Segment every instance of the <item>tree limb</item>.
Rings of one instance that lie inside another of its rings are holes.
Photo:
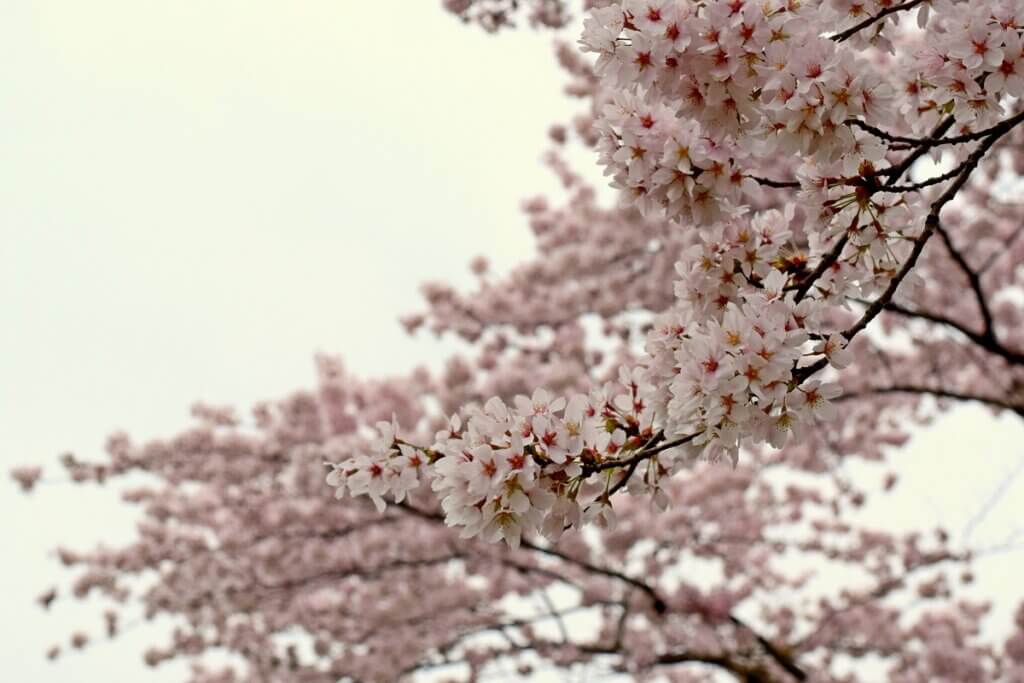
[[[855,392],[845,393],[835,398],[834,401],[841,401],[854,400],[875,395],[903,393],[923,395],[929,395],[939,398],[951,399],[960,401],[981,403],[995,408],[1012,411],[1024,418],[1024,406],[1014,404],[1000,399],[939,388],[902,384],[898,384],[882,387],[871,387]]]
[[[993,318],[981,285],[979,274],[970,267],[962,253],[954,246],[948,233],[945,229],[939,226],[938,233],[948,252],[967,278],[976,300],[983,322],[983,335],[996,342]]]
[[[844,42],[857,33],[889,15],[902,11],[906,11],[915,7],[925,0],[908,0],[900,4],[889,7],[849,28],[830,37],[830,39],[838,43]]]

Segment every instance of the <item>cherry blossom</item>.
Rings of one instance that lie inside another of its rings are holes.
[[[124,495],[143,512],[136,540],[125,547],[59,551],[61,561],[79,572],[68,591],[44,592],[43,606],[97,594],[114,606],[101,625],[113,635],[129,606],[177,620],[169,640],[143,654],[149,664],[188,658],[193,682],[422,680],[431,674],[476,681],[510,663],[521,676],[546,668],[565,678],[585,664],[636,680],[710,681],[720,674],[747,681],[1024,681],[1024,607],[996,640],[981,631],[991,606],[963,597],[973,556],[942,529],[900,534],[863,525],[853,513],[872,496],[900,495],[899,477],[889,472],[874,489],[843,471],[850,459],[890,464],[914,423],[929,420],[953,402],[971,402],[1024,418],[1024,320],[1019,297],[1024,254],[1019,207],[1000,190],[1024,174],[1020,9],[1018,2],[882,1],[595,0],[582,3],[581,36],[564,36],[556,52],[582,113],[553,127],[547,163],[566,187],[565,201],[535,197],[523,205],[538,256],[506,273],[493,273],[484,257],[469,264],[478,284],[467,292],[439,282],[424,285],[425,309],[403,318],[406,328],[462,337],[471,346],[438,371],[370,381],[352,374],[335,358],[319,357],[316,388],[258,406],[246,421],[219,407],[196,406],[196,426],[174,437],[139,444],[115,434],[102,462],[62,459],[73,482],[102,482],[143,472],[149,479]],[[444,9],[491,32],[510,27],[517,15],[542,28],[569,24],[568,2],[450,0]],[[598,162],[621,201],[610,208],[567,159],[569,145],[580,145]],[[77,631],[50,654],[96,646],[96,636]],[[11,475],[27,491],[40,481],[41,472],[23,467]],[[537,603],[525,617],[508,608],[512,601]],[[596,626],[592,634],[567,625],[578,616]],[[213,664],[224,650],[240,657],[226,668]],[[815,573],[839,584],[815,593]]]

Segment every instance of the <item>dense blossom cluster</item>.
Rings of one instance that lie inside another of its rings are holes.
[[[878,162],[885,148],[868,133],[845,124],[854,118],[880,125],[890,124],[894,89],[874,71],[852,46],[842,45],[821,35],[823,27],[831,26],[826,8],[811,4],[732,2],[699,3],[637,0],[596,10],[587,22],[582,42],[585,49],[598,53],[596,69],[613,94],[602,119],[601,159],[616,183],[648,211],[660,210],[689,224],[705,225],[715,221],[730,204],[740,204],[754,182],[750,176],[773,155],[797,155],[815,167],[819,176],[838,179],[857,175],[861,162]]]
[[[556,541],[565,529],[578,524],[582,518],[599,520],[604,526],[615,525],[609,495],[625,482],[623,473],[612,467],[628,459],[658,441],[652,428],[652,412],[646,407],[635,378],[624,370],[620,382],[628,389],[618,394],[611,382],[602,390],[560,399],[539,388],[531,398],[518,396],[511,407],[495,396],[479,409],[471,410],[465,425],[457,414],[438,434],[433,448],[419,450],[395,438],[396,424],[379,423],[379,436],[370,452],[336,465],[327,480],[341,494],[369,494],[380,510],[384,510],[383,493],[390,493],[398,503],[418,486],[421,466],[434,461],[433,484],[450,525],[463,527],[463,537],[480,536],[492,542],[501,539],[518,548],[523,532],[541,532]],[[658,480],[667,471],[656,455],[645,460],[643,475],[633,484],[654,492],[663,507],[666,501]],[[660,459],[671,462],[671,448],[662,448]]]
[[[428,471],[452,524],[463,526],[467,534],[518,541],[522,528],[543,529],[552,537],[579,519],[579,485],[601,468],[609,478],[632,476],[632,466],[660,441],[682,443],[651,461],[669,473],[696,456],[737,461],[741,446],[766,443],[778,448],[811,421],[829,418],[839,385],[813,377],[828,365],[838,370],[849,362],[845,346],[888,304],[919,280],[910,271],[939,223],[939,215],[992,144],[1012,127],[1001,122],[1003,97],[1019,92],[1020,24],[1014,4],[908,3],[902,11],[919,4],[916,25],[899,24],[882,11],[861,27],[866,7],[851,4],[672,0],[628,0],[603,4],[586,18],[581,45],[598,56],[593,71],[606,103],[594,123],[599,157],[626,200],[650,219],[665,219],[694,235],[678,257],[674,304],[655,322],[646,342],[646,355],[624,370],[642,431],[631,434],[611,416],[568,452],[561,440],[575,428],[580,409],[598,416],[617,400],[612,396],[588,403],[569,397],[554,403],[569,412],[548,411],[547,402],[509,413],[496,398],[453,419],[450,436],[423,450],[394,440],[394,427],[387,427],[371,453],[340,462],[330,477],[341,493],[369,493],[380,506],[385,491],[400,502]],[[944,47],[926,46],[901,59],[885,79],[869,63],[872,56],[921,30],[942,36]],[[918,158],[946,145],[963,150],[953,154],[961,165],[932,181],[906,185],[902,179]],[[761,193],[790,190],[784,209],[766,208]],[[868,306],[858,323],[844,329],[836,323],[862,301]],[[610,437],[620,433],[634,438],[622,454]],[[831,34],[822,29],[852,22],[852,29]],[[932,131],[926,141],[896,135]],[[762,177],[781,168],[792,180]],[[583,68],[565,57],[569,70],[583,74]],[[439,290],[433,300],[438,304],[452,297]],[[584,510],[601,507],[584,495]],[[956,124],[959,138],[942,138]],[[928,197],[932,184],[947,191]]]
[[[676,282],[677,306],[661,316],[648,340],[649,372],[659,393],[653,405],[664,406],[661,423],[668,436],[699,434],[691,443],[713,459],[727,453],[735,465],[742,437],[781,447],[803,421],[830,416],[830,400],[838,395],[838,385],[811,380],[802,385],[796,376],[803,356],[825,356],[838,369],[846,364],[845,340],[837,332],[825,337],[810,331],[822,329],[820,299],[808,297],[798,301],[787,273],[771,265],[785,258],[778,250],[790,236],[785,215],[771,210],[749,222],[740,217],[726,224],[719,224],[712,238],[694,248],[678,266],[681,278]],[[842,288],[832,272],[826,287]]]
[[[853,475],[853,457],[899,468],[889,451],[908,442],[909,424],[956,400],[1024,416],[1024,311],[1019,304],[1024,253],[1019,206],[996,188],[1024,174],[1024,130],[1020,108],[1020,3],[994,1],[726,2],[586,0],[585,46],[593,64],[563,43],[557,53],[587,111],[550,134],[558,147],[580,142],[600,157],[626,202],[607,209],[558,151],[548,161],[570,192],[569,202],[528,201],[538,256],[504,275],[474,260],[479,285],[467,294],[441,283],[425,287],[428,313],[407,318],[406,327],[462,336],[474,346],[440,370],[373,382],[349,374],[335,358],[318,358],[318,388],[257,407],[250,425],[226,410],[198,405],[196,426],[170,439],[137,445],[121,434],[109,440],[107,462],[62,461],[73,482],[100,482],[144,472],[124,497],[143,512],[136,539],[122,547],[58,551],[61,562],[81,572],[68,589],[48,590],[37,599],[43,607],[98,595],[113,602],[97,628],[113,637],[136,609],[177,619],[173,636],[145,654],[147,663],[190,660],[192,683],[386,681],[449,677],[472,681],[554,668],[559,679],[600,670],[631,680],[744,681],[1024,682],[1024,607],[999,615],[997,637],[981,628],[994,606],[964,599],[973,544],[956,544],[943,529],[900,534],[872,528],[851,512],[901,487],[896,473]],[[489,30],[507,27],[517,12],[538,25],[560,25],[568,3],[548,0],[445,0],[446,9]],[[71,633],[63,650],[96,647],[103,638],[84,630]],[[11,475],[27,491],[44,481],[38,468],[20,468]],[[948,172],[917,163],[931,156],[953,166]],[[862,333],[874,321],[897,338]],[[996,612],[1020,596],[1002,594]],[[239,661],[221,668],[226,650]]]

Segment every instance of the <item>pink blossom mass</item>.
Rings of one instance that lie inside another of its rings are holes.
[[[61,553],[77,598],[99,593],[111,604],[103,619],[112,636],[127,605],[176,618],[173,634],[141,655],[153,666],[174,658],[192,662],[191,683],[454,681],[500,680],[575,680],[584,664],[625,681],[784,683],[1024,683],[1024,594],[997,596],[1020,606],[996,637],[986,624],[991,605],[966,596],[974,554],[954,546],[944,528],[901,533],[864,524],[856,514],[869,496],[900,495],[894,478],[872,489],[845,476],[843,463],[897,459],[912,429],[961,402],[1024,418],[1024,214],[1020,206],[1024,156],[1024,3],[1019,0],[444,0],[440,9],[501,41],[508,30],[542,30],[558,36],[555,58],[579,113],[552,125],[546,162],[562,182],[565,197],[526,199],[523,209],[537,247],[533,259],[496,273],[485,256],[469,264],[476,286],[425,283],[423,308],[401,319],[409,333],[450,336],[466,343],[439,371],[384,378],[362,378],[333,356],[317,356],[318,385],[240,415],[230,409],[197,404],[194,427],[170,438],[139,443],[116,433],[99,463],[65,455],[62,465],[76,482],[102,483],[139,472],[149,477],[124,497],[145,514],[132,544]],[[575,161],[579,149],[601,169],[619,201],[608,204]],[[43,473],[24,466],[11,475],[29,493]],[[73,633],[51,655],[91,646],[85,633]],[[62,589],[39,598],[45,608],[66,596]],[[509,608],[515,602],[539,605],[526,615]]]

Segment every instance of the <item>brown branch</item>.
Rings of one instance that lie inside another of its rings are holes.
[[[661,655],[657,658],[657,664],[662,665],[671,665],[675,664],[693,662],[709,664],[721,667],[735,672],[737,666],[728,657],[706,653],[685,651],[687,652],[670,653]]]
[[[779,189],[797,189],[801,187],[800,183],[796,181],[780,181],[752,175],[748,175],[747,177],[753,180],[763,186]]]
[[[621,479],[617,482],[608,490],[607,497],[611,497],[624,487],[629,481],[639,465],[640,461],[638,460],[634,460],[626,469]]]
[[[611,577],[627,583],[637,588],[649,596],[652,600],[655,611],[659,614],[667,613],[667,606],[650,585],[616,571],[596,566],[586,562],[565,555],[552,549],[539,547],[523,540],[522,546],[544,553],[553,555],[558,558],[592,572]],[[767,639],[733,615],[729,615],[730,621],[753,635],[769,655],[784,669],[800,681],[806,680],[806,674],[795,664],[791,658]]]
[[[962,253],[954,246],[947,231],[939,225],[938,233],[950,255],[967,278],[976,300],[983,322],[983,335],[996,342],[993,318],[981,285],[979,274],[970,267]]]
[[[915,564],[906,568],[902,575],[891,578],[881,582],[871,589],[854,596],[849,597],[843,606],[830,607],[813,630],[798,641],[794,647],[795,651],[802,651],[816,638],[835,617],[863,606],[873,601],[881,600],[900,588],[905,587],[908,577],[921,570],[952,561],[962,561],[968,559],[968,555],[957,555],[942,552],[925,555]]]
[[[898,180],[925,152],[925,148],[919,148],[912,153],[897,166],[880,171],[878,175],[889,176],[885,185],[875,187],[874,191],[891,192],[912,191],[950,179],[967,170],[970,158],[948,174],[914,185],[897,185]],[[848,239],[845,233],[829,253],[825,256],[812,273],[798,286],[795,301],[799,303],[823,274],[830,267],[840,258]],[[926,140],[939,139],[952,125],[954,121],[952,116],[939,123]],[[860,121],[851,119],[846,123],[875,131],[883,137],[888,134]],[[972,171],[977,162],[976,161],[969,167]],[[814,372],[824,367],[823,362]]]
[[[477,555],[477,558],[492,560],[503,565],[511,568],[522,574],[536,574],[564,584],[577,590],[582,590],[578,584],[569,578],[557,572],[541,567],[517,562],[504,558],[500,558],[484,554]]]
[[[736,626],[746,631],[754,637],[770,657],[781,667],[798,681],[803,681],[807,680],[807,674],[800,668],[796,664],[791,656],[780,649],[765,637],[735,616],[730,614],[728,619]]]
[[[947,389],[903,384],[898,384],[882,387],[869,387],[855,392],[842,394],[833,400],[838,401],[854,400],[876,395],[907,393],[908,394],[929,395],[939,398],[950,399],[967,402],[976,402],[1000,409],[1009,410],[1024,418],[1024,406],[1014,404],[997,398],[965,393]]]
[[[728,653],[719,653],[685,650],[658,655],[654,662],[654,666],[669,666],[690,663],[700,663],[718,667],[730,673],[739,681],[743,683],[772,683],[772,676],[761,667],[753,667],[742,663]],[[600,646],[578,645],[578,649],[589,654],[620,656],[624,653],[618,648],[611,648]],[[805,677],[797,680],[805,680]]]
[[[726,655],[695,651],[684,651],[660,655],[655,661],[656,665],[665,666],[688,663],[700,663],[718,667],[727,671],[735,676],[737,680],[743,683],[771,683],[766,672],[746,666]]]
[[[893,298],[899,286],[915,265],[925,245],[938,225],[938,217],[937,212],[932,212],[926,219],[924,230],[914,241],[914,245],[909,256],[900,269],[890,282],[883,294],[870,305],[855,325],[843,333],[847,340],[851,340],[858,334],[865,329]]]
[[[815,269],[797,288],[795,298],[795,303],[799,303],[809,291],[814,284],[839,258],[848,241],[848,234],[844,232],[833,248],[819,263]]]
[[[1009,119],[992,128],[998,130],[982,141],[961,166],[961,171],[952,184],[932,203],[922,232],[914,241],[914,245],[907,259],[881,295],[869,305],[865,312],[855,325],[842,333],[849,342],[863,330],[885,309],[890,305],[898,287],[914,267],[928,240],[940,226],[939,215],[946,204],[955,198],[983,157],[999,138],[1011,129],[1016,123],[1011,124]],[[794,373],[794,378],[801,382],[822,369],[828,364],[827,358],[823,357],[811,365],[797,369]],[[901,172],[892,176],[895,180]],[[905,166],[905,162],[899,168]]]
[[[663,451],[685,444],[698,436],[703,432],[699,432],[667,442],[659,444],[664,438],[664,432],[659,432],[629,458],[618,460],[610,460],[594,464],[584,464],[583,471],[583,477],[588,477],[597,472],[617,468],[625,468],[624,476],[615,483],[606,493],[604,497],[609,498],[627,485],[640,463]]]
[[[920,182],[904,185],[896,185],[888,184],[881,191],[894,193],[899,192],[915,192],[930,186],[944,182],[954,178],[958,175],[962,168],[962,164],[945,173]]]
[[[656,613],[663,615],[667,613],[669,607],[652,586],[640,580],[613,569],[599,566],[583,560],[572,557],[553,548],[539,546],[527,540],[523,540],[520,547],[539,553],[554,557],[568,564],[585,570],[592,573],[612,578],[636,588],[649,597]],[[788,655],[763,636],[731,614],[729,620],[753,635],[771,658],[799,681],[806,680],[806,673],[799,668]],[[404,502],[395,505],[414,515],[436,523],[445,523],[442,515],[425,511]],[[535,568],[559,580],[568,581],[566,578],[541,568]],[[520,570],[535,571],[533,567],[509,563],[513,567]],[[659,447],[663,450],[678,444],[671,441]],[[661,663],[674,663],[667,660]],[[608,654],[616,654],[614,650]],[[665,655],[671,657],[680,655]]]
[[[541,599],[548,611],[548,616],[555,620],[562,639],[563,644],[568,644],[570,641],[569,633],[565,623],[546,590],[539,591]]]
[[[648,596],[656,613],[665,614],[667,610],[667,605],[654,588],[645,582],[612,569],[595,565],[589,562],[572,557],[552,548],[539,546],[523,539],[521,546],[528,549],[557,558],[567,563],[593,573],[612,578],[635,587]]]
[[[660,433],[654,439],[655,443],[648,447],[642,448],[629,458],[618,460],[610,460],[584,467],[584,473],[587,477],[592,473],[612,468],[627,467],[644,460],[664,451],[690,442],[703,432],[699,432],[662,443],[658,443],[664,436]]]
[[[612,578],[628,584],[638,589],[649,597],[656,613],[663,614],[667,611],[667,605],[653,587],[638,579],[634,578],[615,570],[593,564],[584,560],[578,559],[552,548],[539,546],[525,539],[521,543],[521,547],[539,553],[554,557],[572,565],[590,572]],[[445,524],[445,520],[443,515],[422,510],[403,501],[394,505],[416,516],[435,523]]]
[[[728,654],[699,651],[682,651],[658,655],[653,662],[654,666],[669,666],[688,663],[700,663],[718,667],[730,673],[739,681],[743,683],[772,683],[770,676],[766,671],[743,664]],[[619,656],[623,655],[622,650],[600,646],[578,645],[578,649],[589,654]]]
[[[889,7],[849,28],[830,37],[830,39],[838,43],[843,42],[857,33],[889,15],[914,8],[925,0],[908,0],[901,4]]]
[[[913,310],[891,302],[885,306],[885,310],[909,317],[916,318],[948,327],[959,332],[979,347],[993,354],[1001,357],[1009,363],[1017,365],[1024,365],[1024,353],[1008,349],[995,339],[971,330],[958,321],[930,312],[922,310]]]
[[[896,166],[881,171],[878,173],[889,177],[887,185],[894,186],[908,169],[922,157],[926,154],[929,147],[923,143]],[[951,128],[955,121],[954,116],[948,116],[943,121],[939,122],[929,135],[923,142],[932,142],[942,138],[943,135]]]
[[[1024,232],[1024,228],[1018,227],[1003,245],[1001,249],[993,252],[986,261],[979,271],[979,276],[987,272],[1001,256],[1010,253],[1010,248]]]
[[[1005,132],[1022,121],[1024,121],[1024,111],[1023,111],[986,129],[951,137],[943,137],[934,134],[924,139],[891,134],[857,119],[848,119],[845,123],[858,127],[887,142],[903,144],[916,148],[928,148],[945,145],[963,144],[984,139],[994,135],[1000,136]]]

